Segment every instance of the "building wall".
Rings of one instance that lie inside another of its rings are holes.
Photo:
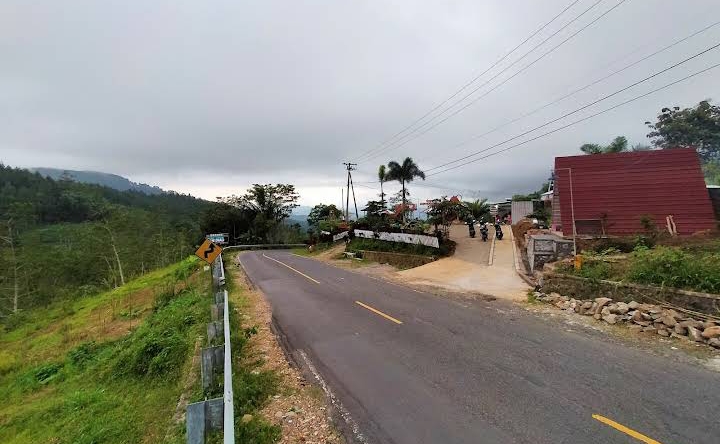
[[[716,220],[720,221],[720,188],[708,188],[708,190],[715,214]]]
[[[532,201],[512,201],[511,206],[511,213],[512,223],[516,223],[526,216],[533,213],[534,210]]]
[[[667,215],[673,216],[679,234],[688,235],[701,230],[714,229],[716,225],[710,200],[696,152],[692,149],[672,149],[653,151],[559,157],[555,159],[556,190],[559,196],[563,235],[572,235],[572,206],[579,234],[583,234],[579,227],[601,226],[607,235],[632,235],[644,230],[640,220],[645,215],[651,216],[659,230],[665,229]]]

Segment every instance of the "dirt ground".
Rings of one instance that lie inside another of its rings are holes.
[[[515,301],[524,300],[529,286],[516,274],[514,252],[509,225],[503,227],[504,238],[500,241],[491,242],[493,234],[491,229],[491,239],[485,243],[478,237],[473,239],[468,236],[468,228],[464,225],[452,225],[450,236],[457,244],[456,253],[451,257],[441,259],[426,265],[399,272],[398,277],[407,283],[434,286],[457,292],[474,292]]]
[[[233,260],[234,265],[230,274],[236,285],[241,288],[246,300],[242,318],[243,327],[257,326],[258,333],[253,340],[253,348],[250,359],[262,359],[266,369],[274,370],[281,379],[281,392],[270,399],[266,407],[261,410],[261,415],[271,422],[282,427],[282,437],[279,443],[284,444],[296,443],[325,444],[344,443],[344,439],[334,426],[326,402],[324,393],[321,389],[306,381],[299,370],[290,364],[276,337],[271,329],[272,310],[261,292],[253,288],[243,273]]]

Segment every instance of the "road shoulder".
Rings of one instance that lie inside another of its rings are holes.
[[[325,395],[321,388],[309,382],[298,368],[289,361],[272,327],[272,310],[263,293],[253,285],[233,258],[230,274],[235,286],[242,288],[243,300],[237,301],[242,308],[243,315],[241,320],[243,328],[258,330],[247,358],[263,362],[261,370],[270,370],[278,375],[280,388],[279,393],[273,396],[259,413],[269,421],[282,428],[281,444],[299,442],[325,444],[345,443],[344,439],[334,426],[330,410],[327,405]]]

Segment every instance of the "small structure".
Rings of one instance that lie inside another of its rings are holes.
[[[579,235],[631,235],[644,232],[650,222],[660,229],[665,226],[667,217],[671,215],[679,235],[688,235],[700,231],[716,229],[716,223],[708,191],[706,187],[698,156],[694,149],[666,149],[661,150],[561,157],[555,159],[555,185],[553,199],[553,225],[566,236]]]
[[[542,270],[545,263],[573,256],[573,241],[551,234],[534,234],[528,236],[527,245],[526,249],[530,272],[537,270]]]

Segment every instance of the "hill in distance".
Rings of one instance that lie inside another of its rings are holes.
[[[119,175],[94,171],[84,171],[50,168],[36,167],[38,168],[29,168],[30,171],[38,173],[53,180],[68,179],[81,183],[94,184],[104,186],[121,191],[126,191],[130,190],[144,193],[148,195],[156,195],[164,192],[161,188],[141,183],[137,183]]]

